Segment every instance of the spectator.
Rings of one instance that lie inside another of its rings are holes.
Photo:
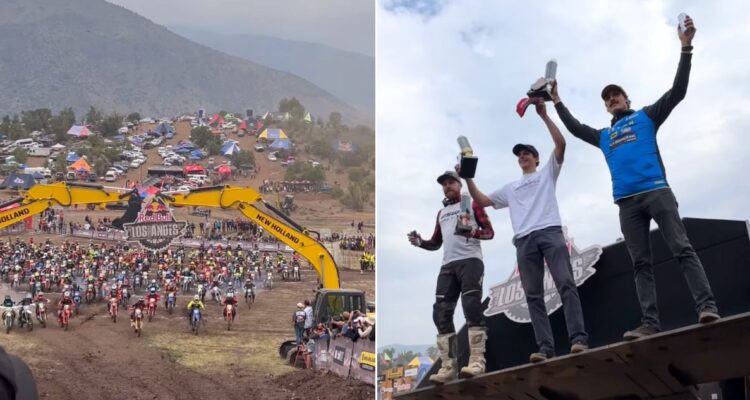
[[[372,341],[376,340],[375,339],[375,319],[372,317],[366,318],[362,317],[362,322],[358,329],[358,333],[360,338],[364,339],[368,339]]]
[[[292,320],[295,331],[295,335],[297,347],[301,345],[303,340],[304,328],[306,320],[306,314],[304,310],[304,303],[297,303],[297,310],[294,312]]]
[[[312,309],[311,303],[307,298],[304,302],[304,307],[305,305],[304,311],[306,316],[304,326],[305,331],[308,335],[310,334],[314,324],[313,307]]]

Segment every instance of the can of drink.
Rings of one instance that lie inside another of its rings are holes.
[[[687,16],[687,14],[685,13],[680,13],[678,16],[678,25],[681,32],[685,33],[687,28],[685,24],[685,23]]]

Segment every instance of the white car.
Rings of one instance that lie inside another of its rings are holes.
[[[130,164],[130,168],[133,169],[139,168],[141,165],[142,164],[134,160]]]
[[[106,182],[113,182],[117,179],[117,175],[116,172],[113,171],[115,170],[111,170],[107,171],[104,178]]]

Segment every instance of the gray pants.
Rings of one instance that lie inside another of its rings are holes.
[[[686,231],[678,212],[678,205],[671,189],[667,188],[629,197],[618,201],[621,229],[634,266],[635,284],[642,312],[642,324],[648,326],[660,329],[649,232],[651,218],[656,222],[671,252],[680,265],[696,305],[696,312],[707,311],[718,312],[714,297],[701,262],[687,237]]]
[[[573,276],[568,249],[560,226],[556,226],[537,230],[521,238],[514,239],[514,244],[517,249],[517,257],[519,272],[523,289],[524,289],[537,344],[541,352],[553,357],[555,347],[552,331],[545,304],[544,295],[544,266],[545,258],[556,288],[561,297],[569,338],[572,343],[576,342],[587,344],[588,336],[585,330],[581,305],[579,296]]]

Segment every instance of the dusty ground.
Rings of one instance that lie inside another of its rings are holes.
[[[0,345],[29,363],[37,381],[41,399],[200,399],[210,396],[217,399],[374,399],[374,387],[330,374],[319,375],[311,371],[291,369],[278,355],[278,345],[285,339],[293,337],[291,315],[297,302],[313,296],[315,273],[306,269],[302,282],[278,282],[272,291],[259,291],[256,303],[249,310],[242,303],[232,332],[223,327],[220,306],[208,302],[205,328],[196,336],[192,335],[182,314],[167,315],[161,305],[154,321],[145,324],[142,338],[135,337],[124,317],[113,324],[103,304],[82,307],[81,315],[71,320],[71,329],[66,333],[53,323],[45,328],[35,324],[33,332],[14,329],[8,336],[0,332]],[[350,221],[365,221],[367,232],[374,232],[374,205],[369,203],[363,213],[346,210],[328,194],[301,194],[296,196],[298,209],[291,217],[304,226],[324,232],[352,232]],[[342,287],[365,290],[367,300],[375,300],[375,278],[372,272],[363,274],[345,268],[359,268],[355,265],[340,265]],[[266,159],[266,153],[255,153],[260,172],[256,177],[226,182],[232,185],[258,187],[263,179],[283,180],[284,168]],[[67,209],[66,221],[82,221],[85,215],[119,217],[123,212],[109,211],[91,212]],[[144,179],[148,164],[161,162],[156,149],[151,149],[145,166],[128,173],[127,179]],[[177,123],[177,136],[169,144],[189,137],[189,123]],[[328,182],[338,181],[345,188],[348,182],[345,171],[337,175],[334,167],[328,174]],[[231,135],[244,148],[251,149],[256,139]],[[214,210],[211,217],[242,217],[238,212]],[[187,210],[176,210],[178,218],[199,222],[202,218],[187,215]],[[23,240],[32,235],[38,240],[61,240],[65,237],[40,235],[30,232]],[[42,165],[43,159],[29,158],[30,166]],[[10,291],[4,282],[0,287],[0,296]],[[178,306],[184,307],[188,297],[180,296]],[[112,185],[122,186],[127,178],[121,178]],[[12,293],[14,299],[20,299],[24,292]],[[266,200],[275,201],[275,195],[267,195]],[[225,157],[217,156],[216,160],[219,164]]]
[[[124,317],[114,324],[108,316],[104,304],[83,306],[80,315],[72,319],[70,330],[66,332],[51,322],[45,329],[36,324],[32,332],[15,329],[8,335],[1,333],[2,345],[6,350],[23,358],[31,367],[38,384],[41,399],[111,399],[199,399],[209,396],[220,399],[269,399],[326,398],[369,399],[374,397],[374,387],[350,380],[345,381],[333,375],[319,375],[311,371],[295,371],[278,356],[277,349],[282,339],[290,337],[292,330],[289,322],[296,302],[312,295],[314,271],[304,271],[303,282],[280,282],[270,291],[260,291],[255,304],[250,308],[240,305],[237,320],[231,331],[225,330],[219,304],[207,303],[206,324],[197,337],[191,333],[182,312],[169,315],[160,307],[153,322],[145,323],[142,337],[136,338]],[[365,289],[370,294],[374,286],[374,274],[361,275],[354,271],[341,271],[345,287]],[[187,298],[181,295],[177,306],[186,304]],[[10,289],[3,283],[0,296]],[[13,293],[13,298],[20,298],[23,293]]]

